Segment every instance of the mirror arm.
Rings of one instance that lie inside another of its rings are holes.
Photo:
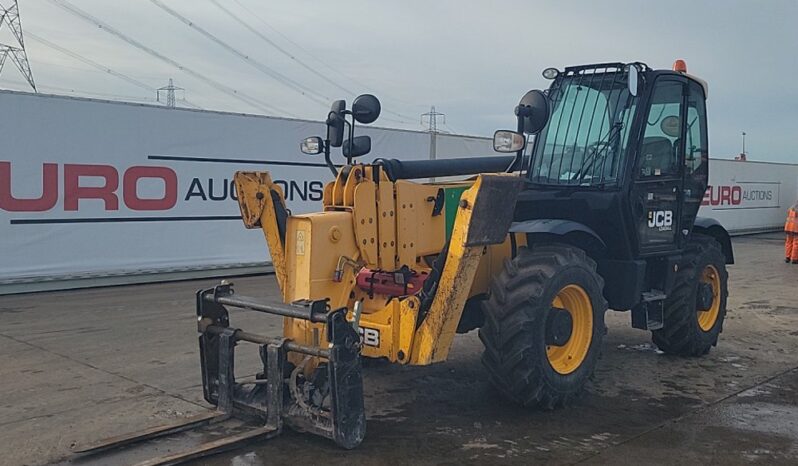
[[[534,154],[534,145],[530,147],[530,141],[531,135],[525,135],[525,141],[524,148],[522,152],[529,149],[530,154],[528,158],[528,165],[526,165],[525,161],[522,159],[520,171],[527,170],[527,174],[531,170],[532,166],[532,158]]]
[[[351,157],[353,147],[354,127],[355,123],[354,114],[348,110],[344,112],[344,115],[348,114],[352,115],[352,121],[353,122],[349,123],[344,116],[344,123],[349,126],[349,130],[348,147],[347,153],[351,155],[346,157],[348,165],[351,165],[352,161],[352,155]]]
[[[338,173],[337,169],[331,160],[330,153],[329,139],[325,139],[324,148],[324,156],[325,162],[328,167],[331,171],[334,177],[337,177]]]
[[[520,149],[522,150],[517,151],[515,156],[512,162],[507,168],[505,171],[507,173],[511,173],[515,171],[517,166],[520,171],[520,164],[523,159],[523,153],[524,149]]]
[[[517,151],[517,152],[513,161],[507,168],[505,171],[507,173],[512,173],[519,164],[523,159],[523,152],[525,149],[525,147]],[[523,113],[519,107],[517,113],[517,131],[523,135],[525,135],[524,130],[523,120],[524,118]]]

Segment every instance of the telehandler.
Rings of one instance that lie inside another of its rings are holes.
[[[630,311],[632,327],[651,330],[653,342],[664,352],[681,356],[701,356],[717,343],[726,312],[728,265],[734,262],[729,234],[714,220],[696,217],[708,184],[707,83],[688,74],[684,62],[678,59],[673,70],[654,70],[642,63],[606,63],[545,70],[542,75],[553,82],[547,91],[529,91],[516,107],[517,129],[494,133],[494,149],[508,156],[409,161],[378,158],[367,164],[356,161],[372,149],[369,136],[355,136],[355,125],[375,122],[381,103],[372,95],[356,97],[350,109],[339,99],[328,114],[326,137],[309,137],[300,144],[303,153],[322,156],[336,179],[325,186],[320,212],[294,215],[287,209],[282,190],[267,172],[237,172],[234,179],[244,225],[263,230],[281,295],[268,303],[236,295],[228,283],[196,293],[204,397],[218,411],[137,435],[113,439],[82,451],[99,451],[230,417],[253,419],[254,428],[146,463],[171,463],[211,453],[248,439],[276,435],[284,425],[328,437],[343,448],[354,448],[363,440],[366,429],[360,358],[384,358],[395,364],[426,365],[446,360],[455,334],[477,329],[485,348],[482,360],[493,385],[510,400],[524,406],[549,409],[566,405],[577,396],[596,366],[605,332],[605,310]],[[232,307],[284,316],[283,337],[271,338],[232,328],[228,312]],[[254,380],[238,380],[234,374],[234,347],[243,341],[258,345],[263,368]],[[340,147],[347,164],[334,165],[330,149]],[[465,177],[456,181],[429,182],[429,178]]]

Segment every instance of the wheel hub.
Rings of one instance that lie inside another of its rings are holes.
[[[696,299],[697,316],[698,324],[702,331],[707,332],[714,327],[720,313],[721,293],[721,288],[720,275],[715,267],[710,264],[705,267],[700,277],[700,281],[698,285],[698,291]]]
[[[554,371],[562,375],[567,375],[577,370],[586,359],[592,342],[593,324],[593,307],[589,296],[583,287],[575,284],[570,284],[561,289],[552,301],[546,320],[546,354],[550,365]]]
[[[699,286],[697,297],[697,306],[698,310],[702,311],[706,311],[710,309],[713,305],[714,297],[713,288],[711,283],[701,282]]]
[[[546,345],[555,346],[564,346],[570,340],[573,327],[573,319],[568,311],[562,308],[552,307],[549,311],[546,323]]]

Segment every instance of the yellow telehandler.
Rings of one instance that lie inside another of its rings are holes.
[[[301,142],[302,153],[323,156],[335,179],[325,186],[319,212],[291,215],[280,187],[267,172],[237,172],[234,179],[244,226],[263,230],[281,295],[266,303],[235,294],[230,283],[197,292],[197,311],[204,397],[218,410],[185,422],[107,441],[81,451],[100,451],[231,417],[252,419],[252,429],[145,463],[173,463],[215,452],[245,440],[276,435],[284,426],[325,436],[347,450],[360,444],[366,432],[361,358],[383,358],[400,365],[426,365],[446,360],[456,333],[477,329],[485,347],[483,362],[493,384],[512,402],[549,409],[565,405],[577,395],[596,366],[605,329],[604,314],[607,309],[630,311],[633,327],[651,330],[654,343],[666,353],[699,357],[717,343],[726,311],[727,265],[734,262],[728,233],[716,221],[696,217],[707,186],[708,150],[705,101],[708,87],[678,60],[673,70],[654,70],[642,63],[603,63],[543,71],[552,84],[546,92],[529,91],[516,107],[517,129],[494,134],[494,150],[512,155],[419,161],[376,159],[369,163],[356,162],[372,148],[369,136],[355,136],[355,125],[375,122],[382,108],[374,95],[359,96],[348,109],[344,101],[336,101],[328,115],[326,137],[310,137]],[[275,339],[233,328],[229,314],[233,308],[284,316],[283,335]],[[245,341],[258,346],[263,369],[254,381],[238,381],[234,374],[234,348]],[[346,164],[334,165],[330,149],[341,148]],[[431,178],[464,179],[432,182]]]

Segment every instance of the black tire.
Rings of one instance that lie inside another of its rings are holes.
[[[666,353],[681,356],[700,356],[708,353],[712,346],[716,346],[722,329],[725,316],[728,293],[728,275],[725,265],[725,259],[720,244],[710,236],[694,235],[684,252],[684,258],[679,267],[673,289],[664,304],[664,317],[663,328],[652,332],[652,339],[658,348]],[[721,293],[714,299],[719,299],[719,309],[713,325],[705,330],[699,325],[698,306],[698,294],[703,272],[709,266],[714,267],[718,274]]]
[[[493,281],[488,299],[483,304],[485,323],[478,333],[485,347],[482,360],[489,373],[492,384],[508,399],[523,406],[550,409],[568,404],[582,389],[596,366],[606,328],[604,322],[607,303],[603,296],[604,280],[596,273],[596,264],[583,250],[564,244],[534,245],[532,249],[521,247],[514,259],[505,261],[504,268]],[[592,327],[588,331],[590,340],[585,357],[571,373],[563,374],[554,369],[547,356],[546,335],[546,321],[551,311],[553,300],[567,285],[577,285],[584,290],[590,305],[588,312],[592,312]]]

